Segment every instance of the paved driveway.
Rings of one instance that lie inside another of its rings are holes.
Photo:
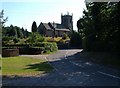
[[[40,75],[35,77],[36,76],[30,77],[26,77],[12,78],[4,79],[3,81],[3,85],[12,86],[120,86],[120,78],[118,75],[120,72],[118,70],[106,67],[96,64],[94,64],[86,59],[81,57],[80,55],[81,49],[70,49],[68,50],[60,50],[56,53],[49,55],[24,55],[24,56],[36,58],[42,58],[40,57],[47,59],[52,66],[54,67],[54,71],[53,71],[50,73]]]

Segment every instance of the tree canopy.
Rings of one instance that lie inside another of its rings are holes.
[[[8,20],[8,17],[4,18],[4,11],[3,9],[0,13],[0,26],[2,26],[3,27],[5,22]]]
[[[32,25],[32,32],[37,32],[37,26],[35,20]]]
[[[103,50],[105,50],[118,51],[120,48],[119,43],[120,39],[119,41],[120,33],[120,24],[119,26],[120,20],[120,2],[92,2],[88,3],[88,1],[86,4],[87,10],[84,10],[83,13],[84,14],[83,17],[78,20],[77,23],[78,32],[80,33],[83,38],[89,40],[88,44],[92,51],[92,45],[95,45],[97,42],[97,46],[102,46]],[[115,46],[113,47],[110,46]],[[84,38],[85,37],[87,38]]]

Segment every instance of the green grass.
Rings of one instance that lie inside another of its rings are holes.
[[[8,57],[2,58],[2,75],[5,76],[15,76],[13,75],[22,76],[28,76],[39,75],[37,74],[48,72],[52,70],[53,69],[49,63],[48,65],[48,62],[46,60],[42,59],[38,59],[26,57],[18,56],[20,57]]]

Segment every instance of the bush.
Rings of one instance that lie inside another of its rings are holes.
[[[35,43],[36,44],[40,42],[45,42],[45,37],[40,35],[41,34],[36,33],[32,33],[28,38],[26,42],[26,43],[30,44],[34,44]]]
[[[14,43],[18,43],[20,41],[19,38],[15,38],[13,39]]]
[[[13,42],[14,37],[13,36],[11,37],[7,36],[3,36],[2,39],[2,45],[9,44],[14,44],[14,40]]]
[[[84,36],[82,39],[82,46],[85,51],[91,51],[92,45],[93,41],[94,42],[92,38],[92,36]]]
[[[53,52],[58,50],[57,44],[54,42],[41,42],[37,44],[32,45],[34,46],[32,47],[44,47],[42,48],[45,53]]]
[[[108,51],[109,47],[108,49],[109,46],[107,46],[106,42],[104,42],[96,40],[96,38],[92,35],[88,35],[90,36],[83,37],[82,42],[83,49],[87,51],[96,51],[94,52],[100,51],[98,52],[103,51]]]
[[[71,35],[70,42],[70,46],[77,47],[82,47],[82,38],[79,33],[75,32],[74,30]]]
[[[65,32],[62,37],[63,40],[64,38],[64,40],[68,38],[68,36]]]
[[[16,44],[8,45],[4,45],[3,48],[10,49],[14,49],[18,48],[20,52],[20,54],[37,54],[46,53],[53,52],[58,50],[57,44],[54,42],[40,42],[36,44]]]

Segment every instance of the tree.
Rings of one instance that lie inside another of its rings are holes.
[[[75,47],[82,47],[82,38],[78,32],[74,31],[72,31],[70,41],[70,46]]]
[[[18,30],[17,31],[18,38],[23,38],[23,33],[21,29],[19,29],[21,28],[16,26],[14,27]]]
[[[0,26],[2,26],[3,27],[5,22],[8,20],[8,17],[4,18],[4,11],[3,9],[0,13]]]
[[[10,25],[9,36],[13,36],[17,38],[18,34],[17,36],[17,31],[16,27],[15,27],[12,25]]]
[[[24,34],[25,37],[29,37],[27,36],[29,35],[27,29],[25,29]]]
[[[2,43],[1,45],[2,41],[2,38],[1,40],[2,34],[2,28],[4,28],[4,23],[7,21],[8,17],[4,18],[4,11],[3,9],[0,13],[0,50],[1,48]],[[5,31],[4,30],[4,32],[5,32]],[[0,51],[0,53],[1,53],[1,52]]]
[[[120,39],[119,41],[120,33],[120,24],[119,26],[120,20],[120,2],[116,3],[117,2],[112,3],[114,2],[93,2],[89,3],[86,3],[87,10],[84,10],[83,13],[84,14],[82,18],[80,18],[77,22],[78,31],[79,33],[83,33],[84,35],[83,34],[83,39],[87,39],[84,41],[87,41],[87,45],[92,46],[90,47],[94,46],[97,50],[98,45],[99,47],[103,46],[101,47],[103,48],[99,48],[105,50],[110,51],[110,49],[113,50],[120,50],[119,43]],[[96,46],[94,45],[97,44]],[[113,46],[112,48],[110,47]],[[92,48],[91,49],[92,51]]]
[[[32,30],[33,34],[35,32],[37,32],[37,26],[35,20],[32,25]]]

